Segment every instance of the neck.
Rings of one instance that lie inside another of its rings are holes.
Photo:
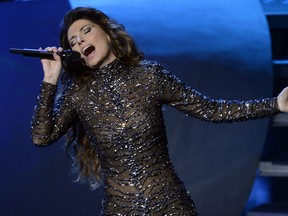
[[[103,59],[100,63],[99,61],[99,65],[98,63],[100,69],[104,67],[108,64],[109,64],[115,60],[116,58],[116,57],[112,52],[110,53],[104,58]]]

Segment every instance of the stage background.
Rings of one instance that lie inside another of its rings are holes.
[[[40,0],[30,1],[0,2],[0,45],[1,80],[0,91],[1,99],[0,174],[0,216],[19,215],[23,216],[37,215],[41,216],[60,215],[98,215],[100,211],[102,192],[102,188],[91,192],[87,186],[74,183],[69,173],[70,163],[64,152],[63,139],[48,148],[38,148],[32,145],[30,138],[30,123],[32,114],[42,77],[42,69],[38,59],[30,59],[10,54],[8,48],[36,48],[59,44],[58,40],[59,24],[64,13],[72,7],[76,7],[81,2],[83,6],[94,6],[116,19],[123,24],[149,59],[159,61],[164,67],[172,72],[188,85],[213,98],[246,100],[271,96],[272,84],[271,55],[269,30],[259,1],[244,0],[240,1],[222,0],[215,1],[209,0],[196,1],[178,0],[177,2],[169,0],[147,1],[142,0],[130,1],[81,1],[70,2],[62,0]],[[204,216],[239,216],[249,196],[257,170],[258,162],[265,140],[269,119],[230,124],[216,124],[204,122],[191,118],[169,107],[165,107],[165,113],[170,152],[176,170],[190,192],[200,214]]]

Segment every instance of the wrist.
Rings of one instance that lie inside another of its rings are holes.
[[[53,78],[45,77],[45,75],[43,81],[47,83],[54,84],[52,85],[57,85],[58,79],[59,78]]]

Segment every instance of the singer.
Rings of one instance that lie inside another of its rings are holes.
[[[92,8],[80,7],[69,11],[64,18],[60,35],[61,44],[59,48],[53,46],[44,49],[53,53],[54,59],[42,58],[44,77],[32,120],[31,132],[33,143],[38,146],[48,146],[66,134],[67,138],[67,150],[74,155],[74,164],[73,170],[77,169],[78,181],[87,181],[92,188],[97,188],[101,181],[104,185],[104,196],[102,210],[102,215],[197,215],[196,209],[183,184],[174,170],[168,154],[166,133],[162,111],[162,105],[169,105],[190,116],[212,122],[234,122],[273,116],[278,113],[288,111],[288,88],[284,89],[277,97],[245,101],[215,100],[205,96],[181,82],[170,72],[165,69],[158,63],[145,60],[144,56],[137,48],[133,40],[125,31],[122,25],[111,19],[99,10]],[[56,53],[71,49],[80,53],[84,64],[72,68],[67,67],[61,75],[62,66],[61,57]],[[60,78],[64,87],[60,98],[56,100],[57,85]]]

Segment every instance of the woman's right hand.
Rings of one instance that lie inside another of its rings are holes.
[[[41,61],[44,73],[44,77],[43,81],[56,85],[60,76],[62,67],[61,59],[57,52],[62,52],[64,48],[60,47],[58,48],[54,46],[52,47],[48,47],[44,49],[51,53],[52,51],[54,59],[44,59],[46,58],[41,59]],[[41,48],[40,49],[41,51]]]

